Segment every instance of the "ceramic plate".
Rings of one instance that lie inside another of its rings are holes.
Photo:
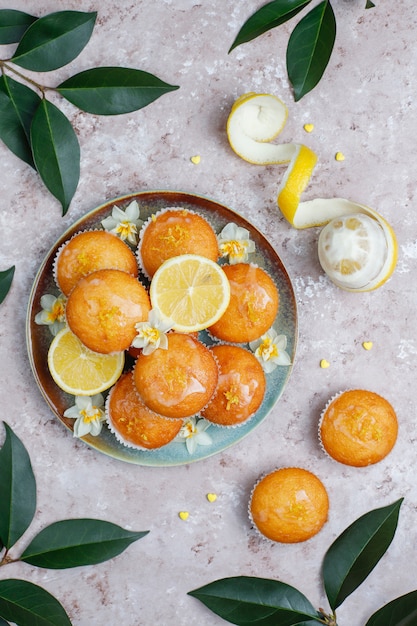
[[[60,238],[46,256],[36,276],[29,300],[27,320],[27,346],[33,375],[45,400],[58,419],[72,432],[74,420],[63,417],[64,411],[74,404],[74,397],[61,391],[51,378],[47,365],[47,354],[52,338],[49,327],[37,325],[34,321],[35,315],[41,310],[40,301],[43,294],[59,294],[52,275],[53,262],[57,251],[64,242],[79,231],[101,227],[101,220],[110,215],[114,204],[123,209],[133,200],[138,201],[141,219],[145,219],[157,211],[165,207],[181,206],[199,213],[209,221],[217,233],[229,222],[233,222],[247,229],[256,245],[256,252],[250,255],[250,261],[265,269],[273,279],[278,288],[280,299],[279,311],[274,326],[279,334],[287,335],[287,350],[294,364],[297,336],[297,315],[295,297],[289,276],[280,258],[262,234],[240,215],[226,207],[206,197],[180,192],[163,190],[135,193],[109,201],[88,213],[72,225]],[[184,442],[173,442],[157,450],[151,451],[137,450],[121,445],[105,424],[99,437],[87,436],[82,439],[91,447],[107,455],[125,462],[149,466],[169,466],[185,464],[203,459],[220,452],[240,441],[265,419],[281,395],[288,380],[292,367],[278,366],[274,371],[266,375],[267,387],[264,400],[258,411],[249,421],[235,428],[227,428],[211,425],[207,431],[213,440],[210,446],[199,445],[193,455],[189,454]],[[207,343],[211,343],[204,332],[199,337]]]

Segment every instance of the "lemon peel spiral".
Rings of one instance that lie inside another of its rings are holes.
[[[317,155],[304,144],[292,143],[281,144],[273,143],[285,126],[288,115],[287,106],[277,97],[270,94],[250,92],[240,96],[233,104],[227,122],[226,132],[231,147],[236,154],[246,161],[257,165],[288,164],[277,191],[277,205],[288,222],[297,229],[326,226],[327,230],[319,236],[319,261],[326,274],[339,287],[348,291],[368,291],[376,289],[388,280],[395,269],[398,253],[398,247],[395,234],[390,224],[376,211],[362,204],[342,198],[325,199],[319,198],[301,202],[301,196],[308,185],[317,162]],[[341,247],[349,257],[343,257],[339,242],[345,244]],[[377,224],[367,222],[369,218]]]

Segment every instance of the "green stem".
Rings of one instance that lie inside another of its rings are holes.
[[[24,74],[19,71],[14,67],[9,64],[7,60],[0,60],[0,68],[3,74],[5,68],[6,69],[34,87],[41,92],[43,98],[45,96],[45,92],[49,90],[54,90],[54,88],[42,85],[38,83]]]

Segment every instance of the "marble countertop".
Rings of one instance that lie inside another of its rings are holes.
[[[3,421],[7,422],[29,450],[38,487],[36,519],[20,542],[23,547],[45,525],[69,517],[97,517],[133,530],[150,530],[149,534],[112,560],[96,566],[53,571],[16,563],[0,569],[0,578],[24,578],[42,586],[62,602],[74,626],[139,625],[215,626],[224,622],[186,593],[215,579],[242,574],[279,579],[300,589],[316,607],[328,606],[320,579],[321,562],[327,548],[348,524],[366,512],[404,497],[396,536],[384,558],[361,587],[338,610],[338,626],[361,626],[384,603],[416,588],[417,565],[410,555],[416,544],[417,494],[414,447],[417,436],[414,397],[416,374],[417,224],[414,201],[417,180],[414,151],[417,111],[415,89],[417,4],[401,0],[395,4],[375,0],[376,8],[364,11],[365,0],[333,2],[338,27],[335,49],[323,79],[313,91],[295,104],[285,68],[285,49],[294,21],[226,54],[242,23],[263,3],[258,0],[162,0],[133,2],[69,0],[59,8],[98,12],[97,23],[87,48],[71,64],[44,77],[50,85],[93,65],[114,65],[140,68],[181,87],[138,112],[106,118],[83,113],[61,100],[60,105],[75,127],[81,147],[81,179],[66,217],[33,170],[1,146],[0,270],[16,265],[12,289],[0,308],[0,378]],[[205,195],[239,212],[267,237],[288,269],[298,304],[299,337],[294,369],[282,397],[262,424],[236,445],[203,461],[172,467],[145,467],[119,461],[94,450],[72,435],[51,412],[34,382],[26,350],[25,325],[28,298],[38,267],[53,244],[73,222],[101,203],[124,194],[155,189],[172,189]],[[285,167],[252,165],[236,157],[228,143],[224,127],[234,99],[249,91],[275,94],[287,104],[290,116],[279,140],[306,143],[320,159],[304,198],[341,196],[375,208],[393,225],[399,241],[399,263],[390,281],[375,292],[358,294],[341,291],[323,275],[317,257],[318,228],[298,232],[285,221],[276,206],[277,189]],[[355,386],[373,390],[392,402],[399,419],[399,438],[392,452],[381,463],[362,469],[341,465],[325,456],[317,441],[317,424],[322,408],[334,393]],[[281,466],[302,466],[318,475],[329,491],[330,518],[319,534],[305,543],[284,546],[258,537],[247,518],[248,498],[254,482],[264,473]],[[15,0],[12,7],[40,16],[58,9],[54,0]],[[304,123],[314,123],[313,133],[305,133]],[[336,151],[344,152],[345,161],[335,160]],[[190,513],[186,522],[179,517],[180,510]],[[214,503],[207,500],[208,492],[218,495]],[[0,8],[11,8],[11,3],[0,0]],[[373,342],[372,350],[362,348],[365,341]],[[326,359],[331,367],[320,368],[321,359]],[[4,427],[0,427],[0,445],[4,440]],[[199,154],[198,165],[190,159]]]

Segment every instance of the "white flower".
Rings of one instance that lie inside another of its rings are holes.
[[[169,319],[163,319],[160,313],[157,309],[153,309],[149,312],[148,321],[136,323],[135,327],[138,333],[131,345],[136,348],[143,348],[143,354],[148,355],[155,351],[157,348],[168,349],[168,340],[166,334],[172,327],[174,324],[173,320]]]
[[[191,417],[185,420],[178,434],[174,440],[178,442],[183,442],[185,441],[188,453],[191,455],[195,453],[197,445],[211,445],[212,440],[206,431],[211,424],[207,420],[194,417]]]
[[[247,261],[249,254],[255,252],[255,243],[250,238],[250,234],[248,230],[238,226],[234,223],[228,223],[218,236],[218,241],[220,253],[222,257],[228,257],[229,263],[234,264]]]
[[[143,221],[139,219],[139,209],[137,201],[132,201],[126,208],[124,211],[116,206],[113,205],[112,214],[103,220],[101,223],[104,229],[117,235],[124,241],[126,240],[133,245],[136,245],[138,241],[138,232]]]
[[[35,319],[35,323],[39,325],[48,325],[53,337],[65,326],[65,308],[66,300],[65,296],[61,294],[60,296],[56,297],[50,294],[44,294],[40,300],[40,304],[43,310],[36,314]]]
[[[104,408],[104,399],[101,393],[93,396],[75,396],[75,405],[69,408],[64,412],[64,416],[71,418],[76,420],[74,426],[73,432],[75,437],[82,437],[88,434],[95,436],[100,434],[105,417]]]
[[[254,352],[255,356],[261,363],[266,373],[273,371],[278,365],[283,366],[287,366],[291,364],[291,360],[289,355],[286,351],[287,341],[287,337],[284,335],[277,335],[275,329],[271,328],[260,338],[255,341],[249,343],[250,348]]]

